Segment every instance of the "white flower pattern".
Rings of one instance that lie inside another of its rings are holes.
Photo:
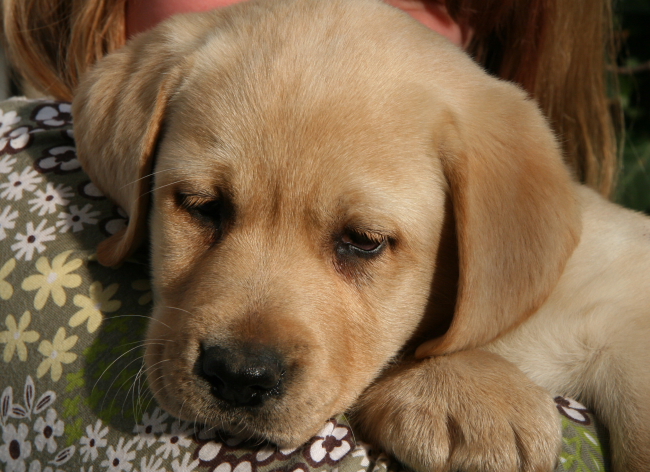
[[[13,170],[13,165],[17,162],[17,158],[11,155],[7,154],[0,161],[0,174],[8,174],[12,172]]]
[[[30,457],[32,450],[31,442],[27,440],[29,429],[24,423],[20,423],[17,429],[13,424],[2,426],[2,434],[3,444],[0,448],[0,461],[5,464],[5,472],[24,472],[26,469],[25,459]]]
[[[143,415],[141,424],[136,425],[133,432],[137,434],[136,438],[137,442],[136,450],[141,450],[145,445],[149,447],[157,441],[157,435],[165,432],[168,426],[165,422],[169,415],[156,407],[150,416],[146,411]]]
[[[6,230],[13,229],[15,228],[15,220],[19,215],[18,211],[12,211],[12,207],[6,205],[0,214],[0,241],[6,239],[7,235]]]
[[[47,412],[45,418],[40,417],[35,421],[34,430],[39,433],[34,442],[37,450],[42,451],[46,446],[48,452],[53,453],[55,452],[57,448],[56,437],[62,436],[64,431],[64,422],[58,419],[56,409],[50,408]]]
[[[199,460],[192,460],[192,456],[188,451],[183,457],[182,461],[174,460],[171,465],[173,472],[190,472],[194,471],[199,464]]]
[[[4,111],[0,110],[0,136],[3,136],[11,130],[13,126],[21,121],[21,118],[17,115],[16,111],[10,111],[5,113]]]
[[[124,437],[120,437],[116,447],[109,446],[106,452],[107,459],[101,463],[101,466],[106,468],[106,471],[111,472],[130,472],[133,467],[132,461],[133,462],[137,453],[130,448],[135,444],[133,440],[126,441]]]
[[[146,457],[142,457],[140,463],[140,468],[137,472],[167,472],[163,464],[163,459],[154,455],[149,457],[148,460]]]
[[[181,452],[181,447],[185,448],[189,446],[191,443],[190,433],[193,432],[188,422],[175,421],[172,425],[169,433],[162,434],[158,441],[163,444],[156,449],[156,454],[161,456],[166,460],[170,455],[174,458],[177,458]]]
[[[37,190],[35,192],[36,197],[28,202],[33,206],[29,209],[32,213],[38,211],[38,215],[43,216],[47,214],[55,213],[57,210],[57,206],[66,206],[74,195],[71,188],[63,184],[59,184],[56,186],[52,183],[47,182],[45,191]]]
[[[26,166],[21,173],[15,172],[11,173],[8,178],[8,182],[0,184],[0,189],[5,189],[0,193],[0,197],[10,200],[17,201],[23,198],[23,192],[26,191],[33,192],[38,184],[42,181],[42,177],[40,177],[36,171]]]
[[[69,213],[63,212],[59,214],[59,221],[57,221],[56,226],[60,228],[60,232],[64,233],[72,229],[73,232],[78,232],[83,230],[85,225],[93,225],[97,224],[97,217],[100,213],[99,211],[92,211],[92,204],[87,204],[81,209],[76,205],[71,205],[69,208]]]
[[[53,240],[57,237],[53,234],[55,231],[55,227],[45,227],[47,220],[43,219],[35,229],[33,222],[28,222],[26,226],[26,234],[18,233],[14,238],[19,241],[10,247],[16,252],[16,259],[20,260],[23,256],[28,261],[32,260],[35,251],[41,254],[46,248],[45,243]]]
[[[80,453],[83,457],[83,462],[94,461],[96,460],[99,454],[99,449],[107,446],[107,439],[104,437],[108,434],[109,428],[107,427],[102,428],[103,425],[101,420],[98,418],[94,426],[90,425],[86,426],[86,435],[81,438],[78,442],[81,444]]]

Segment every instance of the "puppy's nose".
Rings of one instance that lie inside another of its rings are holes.
[[[203,375],[212,385],[212,393],[217,397],[235,406],[259,406],[270,397],[281,393],[282,379],[284,372],[282,358],[277,352],[269,348],[256,346],[246,346],[236,349],[227,349],[220,346],[211,346],[203,349],[200,367]]]

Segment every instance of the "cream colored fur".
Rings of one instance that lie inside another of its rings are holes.
[[[572,395],[594,409],[611,430],[614,471],[642,472],[650,466],[650,220],[613,205],[571,181],[552,134],[536,106],[516,87],[489,77],[460,50],[395,9],[373,0],[275,0],[248,2],[210,13],[179,16],[140,36],[104,60],[81,81],[73,106],[79,158],[95,183],[130,214],[128,227],[99,246],[99,261],[112,266],[127,257],[146,237],[148,208],[155,304],[146,357],[149,384],[163,408],[181,417],[268,439],[282,446],[296,446],[310,438],[328,417],[349,409],[360,433],[418,471],[551,471],[560,445],[560,430],[552,395]],[[195,369],[205,342],[236,349],[241,344],[266,346],[280,353],[287,367],[281,393],[258,407],[232,407],[215,397]],[[383,244],[381,252],[362,257],[347,244],[360,232]],[[197,208],[215,209],[220,218],[203,217]]]

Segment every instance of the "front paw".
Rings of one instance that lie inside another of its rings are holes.
[[[561,443],[561,427],[554,403],[548,392],[532,383],[519,369],[499,356],[479,350],[472,350],[439,357],[402,363],[388,370],[362,395],[353,412],[352,418],[363,439],[382,448],[418,472],[444,471],[463,472],[547,472],[554,470]]]

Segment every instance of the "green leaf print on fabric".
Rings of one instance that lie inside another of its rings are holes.
[[[593,420],[591,412],[575,400],[561,397],[555,399],[558,410],[562,414],[563,445],[559,463],[563,471],[574,472],[605,471],[607,462],[603,445],[608,443],[607,433]]]

